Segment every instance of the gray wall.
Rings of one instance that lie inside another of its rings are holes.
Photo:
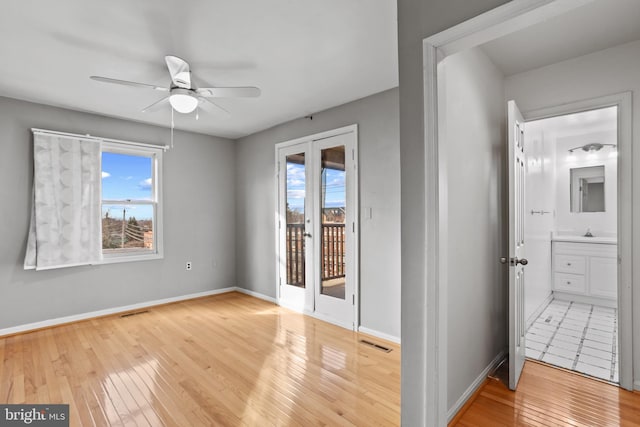
[[[426,306],[424,256],[425,247],[424,150],[423,66],[422,45],[423,39],[507,2],[506,0],[398,0],[400,109],[401,196],[402,310],[402,424],[408,426],[424,425],[425,419],[425,388],[426,384],[425,365],[425,310]]]
[[[4,98],[0,98],[0,142],[2,149],[0,166],[0,329],[71,315],[231,286],[235,286],[234,211],[234,147],[232,141],[192,133],[176,132],[174,149],[164,153],[164,228],[165,258],[160,260],[68,268],[45,271],[24,271],[23,263],[31,206],[33,148],[31,133],[29,129],[33,127],[164,145],[170,140],[168,129]],[[185,261],[193,261],[193,271],[185,271]]]
[[[238,140],[236,154],[236,234],[237,286],[276,298],[275,272],[275,165],[275,144],[281,142],[352,124],[358,124],[360,196],[361,217],[360,228],[360,270],[361,326],[396,337],[400,337],[400,197],[398,115],[398,88],[387,91],[315,114],[312,119],[298,119]],[[364,219],[364,208],[372,208],[372,219]]]
[[[468,388],[507,346],[507,304],[506,268],[497,261],[507,250],[503,229],[508,218],[505,189],[506,178],[505,107],[503,100],[503,75],[480,49],[476,48],[448,57],[441,63],[439,73],[439,98],[443,105],[440,125],[444,137],[441,142],[448,158],[446,186],[447,190],[447,242],[447,378],[448,410],[454,408]]]

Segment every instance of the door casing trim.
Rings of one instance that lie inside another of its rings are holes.
[[[619,265],[618,270],[618,293],[617,302],[618,312],[619,364],[619,376],[620,386],[628,390],[633,390],[633,331],[632,316],[633,312],[632,299],[632,171],[632,131],[633,127],[632,106],[632,92],[629,91],[610,95],[582,100],[523,112],[525,123],[531,121],[614,106],[618,106],[617,119],[617,140],[618,150],[617,177],[618,241],[617,245]]]
[[[447,412],[447,386],[446,382],[447,362],[447,279],[446,275],[447,215],[446,205],[447,191],[444,176],[446,172],[446,156],[445,145],[440,143],[438,124],[438,63],[447,56],[471,48],[590,3],[595,0],[514,0],[424,39],[423,44],[423,90],[424,190],[423,199],[426,213],[424,225],[425,233],[423,250],[425,261],[423,313],[410,313],[420,317],[415,320],[416,329],[402,332],[402,340],[418,341],[415,347],[421,349],[419,354],[413,354],[403,360],[402,369],[420,377],[417,387],[402,386],[402,413],[410,412],[405,418],[421,425],[446,426],[449,420]],[[419,360],[422,366],[414,365]]]
[[[360,326],[360,228],[359,220],[360,216],[359,181],[358,124],[353,124],[342,127],[282,142],[275,144],[275,202],[276,210],[274,216],[276,267],[275,271],[276,303],[282,306],[339,326],[357,331]],[[280,253],[279,214],[278,210],[280,197],[279,190],[279,173],[278,168],[279,156],[279,149],[296,145],[324,139],[353,132],[353,142],[355,170],[353,174],[354,184],[354,212],[353,217],[355,233],[354,242],[354,296],[354,325],[347,325],[335,319],[312,312],[283,304],[280,299],[280,265],[279,261]]]

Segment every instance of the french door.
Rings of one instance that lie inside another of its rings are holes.
[[[357,203],[356,136],[354,128],[350,127],[329,133],[281,144],[276,147],[278,174],[278,212],[277,217],[278,239],[278,302],[282,305],[351,329],[355,328],[357,281]]]

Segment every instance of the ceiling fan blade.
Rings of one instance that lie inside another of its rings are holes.
[[[216,103],[206,98],[202,97],[198,97],[199,101],[199,105],[204,109],[209,112],[215,113],[219,113],[221,112],[225,114],[226,115],[230,115],[230,112]]]
[[[195,91],[199,94],[204,97],[228,98],[233,97],[256,97],[260,96],[261,92],[260,88],[254,87],[212,87],[208,88],[200,88]]]
[[[169,104],[169,96],[167,96],[142,109],[142,112],[152,112],[156,111],[165,106]]]
[[[174,85],[178,87],[187,89],[191,89],[191,81],[190,68],[188,63],[184,60],[176,56],[168,55],[164,58],[169,71],[172,80]]]
[[[110,78],[99,76],[90,76],[90,79],[101,82],[108,83],[118,84],[128,86],[152,89],[162,91],[169,91],[169,88],[148,84],[129,81]]]

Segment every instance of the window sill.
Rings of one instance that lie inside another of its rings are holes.
[[[163,254],[155,252],[143,253],[133,253],[130,251],[124,250],[122,251],[114,252],[106,254],[103,254],[103,259],[99,264],[109,264],[142,261],[163,259],[164,258]]]

